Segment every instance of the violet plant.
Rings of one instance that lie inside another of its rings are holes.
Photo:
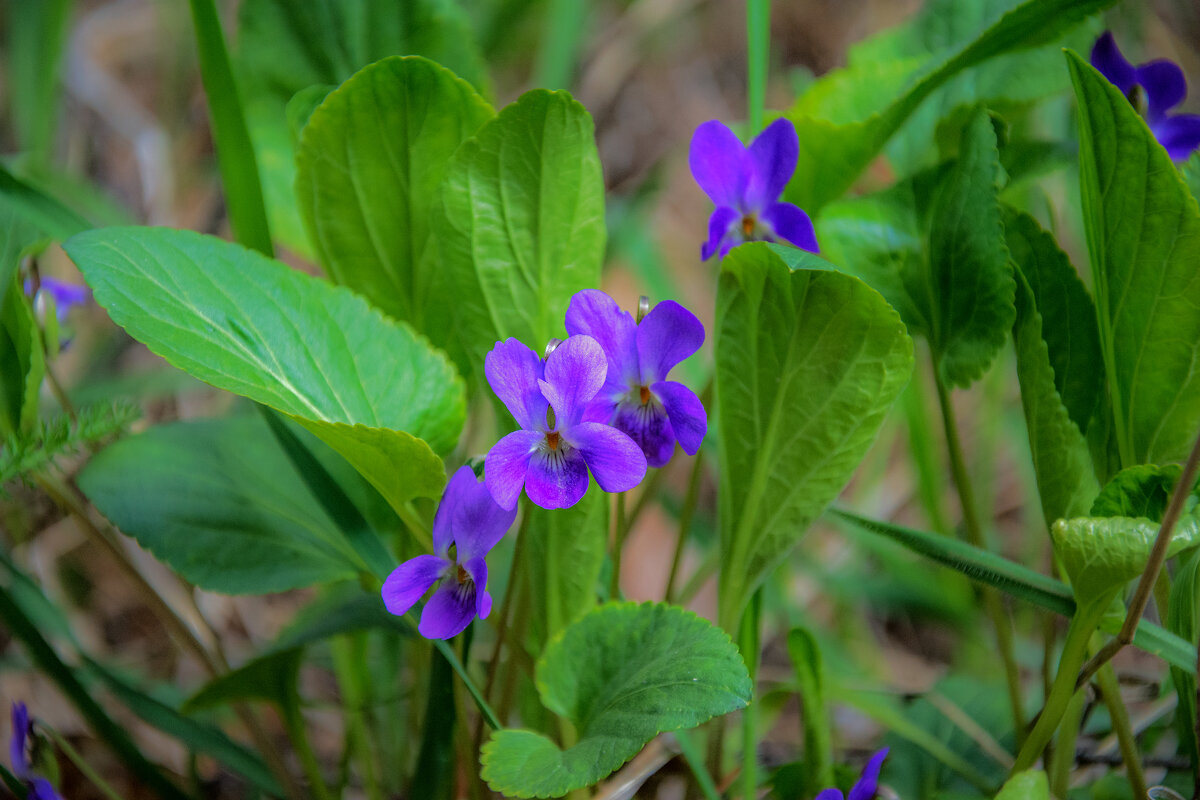
[[[499,43],[522,27],[476,19],[450,0],[412,0],[401,16],[375,2],[242,0],[232,58],[215,2],[194,0],[192,20],[231,238],[163,227],[99,224],[138,213],[99,213],[52,165],[56,105],[22,100],[48,90],[15,74],[14,135],[25,155],[0,169],[7,246],[0,248],[0,479],[17,500],[6,503],[0,598],[6,666],[53,686],[110,758],[94,770],[64,735],[55,746],[102,795],[119,796],[106,776],[158,797],[668,797],[858,800],[889,797],[1035,798],[1190,791],[1200,771],[1196,692],[1200,555],[1200,205],[1199,116],[1175,111],[1186,98],[1184,70],[1162,59],[1132,66],[1096,17],[1112,0],[933,0],[914,17],[851,48],[844,67],[814,79],[768,114],[769,1],[747,2],[748,118],[718,120],[715,106],[666,147],[716,209],[686,221],[683,244],[605,177],[591,112],[564,89],[517,91]],[[111,561],[170,645],[169,665],[143,664],[77,628],[95,550]],[[584,12],[554,0],[536,83],[565,87]],[[49,5],[17,15],[15,58],[56,64],[67,23]],[[18,797],[59,797],[28,755],[29,715],[15,703],[6,784]],[[119,349],[134,340],[164,362],[152,380],[108,382]],[[1144,703],[1123,691],[1117,651],[1132,646],[1165,701]],[[81,316],[71,353],[58,353],[58,314],[91,296],[124,334]],[[245,398],[234,409],[161,421],[196,402],[151,403],[163,382],[175,393]],[[250,609],[271,593],[298,608],[282,630],[265,632]],[[71,291],[39,275],[64,253],[88,283]],[[111,398],[135,384],[146,423]],[[59,313],[43,314],[29,291],[39,283]],[[648,292],[635,315],[621,306],[631,287]],[[861,774],[834,769],[873,752]],[[1120,757],[1095,754],[1109,737]]]

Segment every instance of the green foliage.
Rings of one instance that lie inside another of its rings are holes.
[[[549,339],[565,337],[563,315],[572,294],[598,285],[605,247],[604,184],[590,114],[567,93],[534,90],[504,108],[456,152],[440,191],[440,214],[435,225],[443,268],[450,274],[459,331],[468,361],[481,364],[485,353],[498,340],[514,337],[539,351]]]
[[[1008,779],[994,800],[1050,800],[1049,783],[1045,772],[1038,770],[1028,770],[1017,774]]]
[[[796,677],[803,729],[805,759],[802,780],[803,796],[814,796],[824,787],[833,785],[832,727],[827,701],[824,661],[815,636],[807,628],[795,628],[789,632],[786,641],[787,649]]]
[[[1161,522],[1172,494],[1181,476],[1182,469],[1178,464],[1160,465],[1138,465],[1121,471],[1106,484],[1096,498],[1089,513],[1092,517],[1135,517],[1146,518],[1153,522]],[[1185,501],[1184,514],[1188,513],[1196,506],[1195,490],[1193,486],[1193,496]]]
[[[420,57],[392,57],[366,67],[325,98],[304,127],[298,153],[296,190],[304,220],[321,260],[332,279],[359,292],[385,312],[431,334],[425,314],[450,302],[448,296],[434,296],[435,282],[441,272],[437,244],[431,237],[431,216],[439,187],[453,152],[494,114],[490,106],[465,82],[441,66]],[[443,342],[448,331],[439,330],[434,340]]]
[[[1200,423],[1200,372],[1194,368],[1200,357],[1200,282],[1194,278],[1200,255],[1200,210],[1166,153],[1124,95],[1077,55],[1068,52],[1068,62],[1079,103],[1081,195],[1111,407],[1097,434],[1104,436],[1110,427],[1121,467],[1183,460]]]
[[[29,300],[24,294],[15,271],[8,275],[5,285],[6,291],[0,290],[0,435],[7,437],[19,437],[26,433],[37,419],[37,398],[46,369],[42,340]]]
[[[186,231],[140,228],[110,228],[73,236],[64,246],[94,290],[95,297],[117,323],[172,364],[220,388],[242,394],[286,413],[343,455],[396,507],[415,497],[437,498],[444,483],[443,467],[435,452],[452,448],[464,421],[465,405],[463,383],[446,359],[406,326],[384,316],[346,288],[334,287],[238,246]]]
[[[722,568],[719,580],[721,624],[732,631],[751,593],[786,556],[812,520],[840,491],[865,453],[893,401],[911,376],[912,344],[896,312],[876,292],[857,279],[831,270],[790,269],[776,252],[761,244],[738,247],[725,258],[718,292],[716,382]]]
[[[56,459],[75,454],[83,448],[99,443],[122,432],[141,416],[140,409],[128,403],[116,402],[85,407],[78,411],[75,419],[62,415],[41,422],[29,432],[8,437],[0,448],[0,485],[19,478],[27,478],[33,474],[50,466]]]
[[[695,727],[713,717],[746,707],[751,695],[751,681],[736,647],[724,632],[691,612],[663,604],[614,603],[598,608],[565,629],[542,653],[536,672],[539,695],[548,709],[572,722],[578,735],[576,743],[563,750],[544,736],[527,730],[506,729],[495,732],[482,750],[483,776],[493,790],[515,797],[557,797],[601,780],[638,752],[646,742],[661,732]]]
[[[1175,572],[1170,591],[1166,624],[1169,630],[1195,647],[1200,639],[1200,551],[1192,553]],[[1181,750],[1191,759],[1193,771],[1200,769],[1200,745],[1196,733],[1197,709],[1197,678],[1194,672],[1174,666],[1169,670],[1175,687],[1179,705],[1175,715]]]

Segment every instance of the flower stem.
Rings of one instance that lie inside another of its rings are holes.
[[[703,450],[699,450],[694,457],[686,495],[680,512],[678,533],[667,583],[664,594],[665,601],[671,603],[674,599],[674,589],[685,546],[698,500],[699,489],[703,473]]]
[[[753,688],[758,669],[761,644],[762,591],[760,586],[753,594],[741,621],[737,643],[748,668]],[[750,704],[742,711],[743,743],[742,768],[743,796],[744,800],[753,800],[757,795],[757,750],[758,708],[752,687]]]
[[[764,121],[766,86],[769,62],[770,0],[747,0],[747,46],[748,68],[748,121],[751,136],[756,135],[762,130]]]
[[[626,493],[622,492],[617,494],[615,504],[615,532],[612,556],[612,569],[609,596],[610,601],[620,600],[620,580],[622,552],[626,536],[628,532],[626,509]]]
[[[1129,714],[1120,695],[1118,681],[1111,664],[1104,664],[1097,674],[1097,680],[1103,700],[1109,711],[1113,729],[1116,734],[1132,791],[1132,796],[1136,798],[1147,797],[1147,788],[1135,737],[1130,724]]]
[[[46,732],[54,742],[56,746],[89,781],[105,796],[112,800],[123,800],[119,793],[89,766],[85,758],[71,745],[67,739],[54,730],[39,726],[42,730]]]

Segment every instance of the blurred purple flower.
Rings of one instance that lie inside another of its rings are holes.
[[[1111,33],[1106,31],[1096,42],[1091,53],[1091,64],[1126,96],[1146,121],[1157,140],[1164,146],[1174,161],[1186,160],[1200,144],[1200,115],[1166,113],[1186,98],[1187,89],[1185,76],[1179,66],[1167,60],[1155,60],[1135,67],[1127,61],[1118,48]]]
[[[29,786],[28,800],[62,800],[48,780],[35,774],[27,753],[27,743],[32,727],[26,706],[22,701],[13,702],[11,710],[12,736],[10,743],[10,758],[13,774],[20,780]]]
[[[811,219],[798,206],[778,200],[798,164],[799,139],[790,120],[782,118],[772,123],[758,135],[748,148],[721,121],[711,120],[697,127],[691,142],[689,160],[693,177],[717,207],[709,219],[709,236],[701,251],[702,261],[716,254],[722,257],[735,245],[748,241],[785,241],[811,252],[819,252]]]
[[[91,290],[86,286],[64,282],[43,275],[40,279],[40,288],[38,294],[45,293],[53,299],[57,318],[60,323],[64,322],[70,308],[85,304],[91,300]],[[34,295],[33,279],[26,278],[24,288],[26,295]]]
[[[566,316],[566,329],[570,335],[588,335],[599,343],[607,359],[607,373],[605,382],[589,406],[586,417],[610,424],[627,434],[639,445],[650,467],[662,467],[672,457],[677,439],[689,456],[697,452],[707,431],[707,412],[692,390],[680,383],[665,379],[674,366],[697,351],[705,339],[704,327],[692,313],[674,301],[661,302],[638,323],[609,296],[601,291],[588,289],[573,295]]]
[[[385,580],[381,592],[385,606],[390,613],[402,616],[438,581],[438,587],[424,607],[418,629],[422,636],[431,639],[448,639],[463,631],[475,617],[486,618],[491,610],[492,598],[486,590],[487,576],[486,556],[512,525],[517,509],[506,510],[497,505],[483,483],[478,481],[470,466],[462,466],[452,477],[447,485],[434,518],[432,533],[435,554],[418,556],[399,565]],[[456,549],[452,557],[449,550],[452,546]]]
[[[607,371],[605,353],[598,342],[589,336],[575,335],[564,341],[542,362],[533,351],[514,338],[498,343],[485,359],[485,375],[491,387],[522,428],[506,436],[490,449],[485,459],[485,482],[494,499],[504,508],[514,509],[523,486],[532,503],[547,509],[572,507],[587,491],[589,469],[604,492],[622,492],[637,486],[645,475],[647,464],[641,449],[629,436],[613,427],[584,417],[587,407],[604,385]]]
[[[864,768],[860,778],[845,797],[848,800],[872,800],[876,795],[880,770],[883,762],[889,752],[889,748],[883,748],[874,754]],[[814,800],[843,800],[843,794],[839,789],[833,788],[823,789]]]

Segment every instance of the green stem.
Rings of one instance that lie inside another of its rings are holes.
[[[707,800],[722,800],[713,779],[704,766],[702,754],[689,733],[684,731],[677,731],[672,734],[675,738],[701,792]]]
[[[738,645],[748,669],[753,687],[759,664],[761,645],[762,591],[760,587],[753,594],[741,621],[738,633]],[[742,713],[743,751],[743,769],[741,778],[744,789],[743,800],[753,800],[757,795],[758,782],[757,767],[757,749],[758,707],[752,691],[751,701]]]
[[[546,24],[534,71],[534,85],[540,88],[557,89],[570,89],[575,64],[578,60],[578,52],[589,5],[573,0],[550,0],[550,9],[545,18]]]
[[[620,599],[620,583],[621,561],[622,552],[626,536],[628,532],[626,510],[626,494],[622,492],[617,494],[615,504],[615,532],[612,556],[612,569],[610,585],[609,599],[614,601]]]
[[[1128,712],[1120,694],[1117,678],[1111,664],[1106,664],[1097,672],[1097,680],[1103,701],[1108,708],[1113,729],[1117,736],[1120,749],[1134,798],[1147,798],[1147,788],[1135,737],[1131,727]]]
[[[687,490],[682,508],[680,512],[678,532],[667,583],[664,595],[665,602],[673,603],[675,583],[698,500],[699,489],[703,473],[703,450],[699,450],[694,457]]]
[[[124,800],[98,773],[93,770],[82,755],[70,744],[68,740],[56,731],[42,727],[58,748],[74,765],[101,793],[112,800]]]
[[[942,415],[952,471],[962,507],[964,526],[969,543],[981,549],[985,548],[983,532],[977,513],[974,492],[966,466],[953,407],[947,388],[937,369],[937,358],[934,354],[933,359],[935,384]],[[1020,674],[1014,651],[1012,628],[998,593],[989,587],[983,587],[980,591],[985,608],[994,628],[999,652],[1005,671],[1011,712],[1019,741],[1025,726],[1024,706],[1021,695]]]
[[[1075,765],[1077,741],[1087,703],[1087,693],[1077,691],[1072,697],[1062,718],[1049,760],[1048,770],[1053,796],[1057,798],[1067,798],[1071,775]]]
[[[751,135],[757,135],[763,128],[765,107],[766,89],[769,62],[770,0],[747,0],[747,46],[748,68],[748,121]]]
[[[378,766],[371,744],[374,740],[369,731],[365,711],[368,691],[365,672],[367,664],[367,640],[364,633],[360,632],[334,638],[330,643],[335,672],[344,703],[349,749],[362,768],[366,794],[369,800],[383,800],[383,793],[379,778]]]
[[[293,681],[286,704],[281,710],[286,732],[301,763],[302,768],[308,780],[310,794],[317,800],[332,800],[332,796],[322,776],[319,764],[307,734],[307,729],[300,708],[301,701]]]

